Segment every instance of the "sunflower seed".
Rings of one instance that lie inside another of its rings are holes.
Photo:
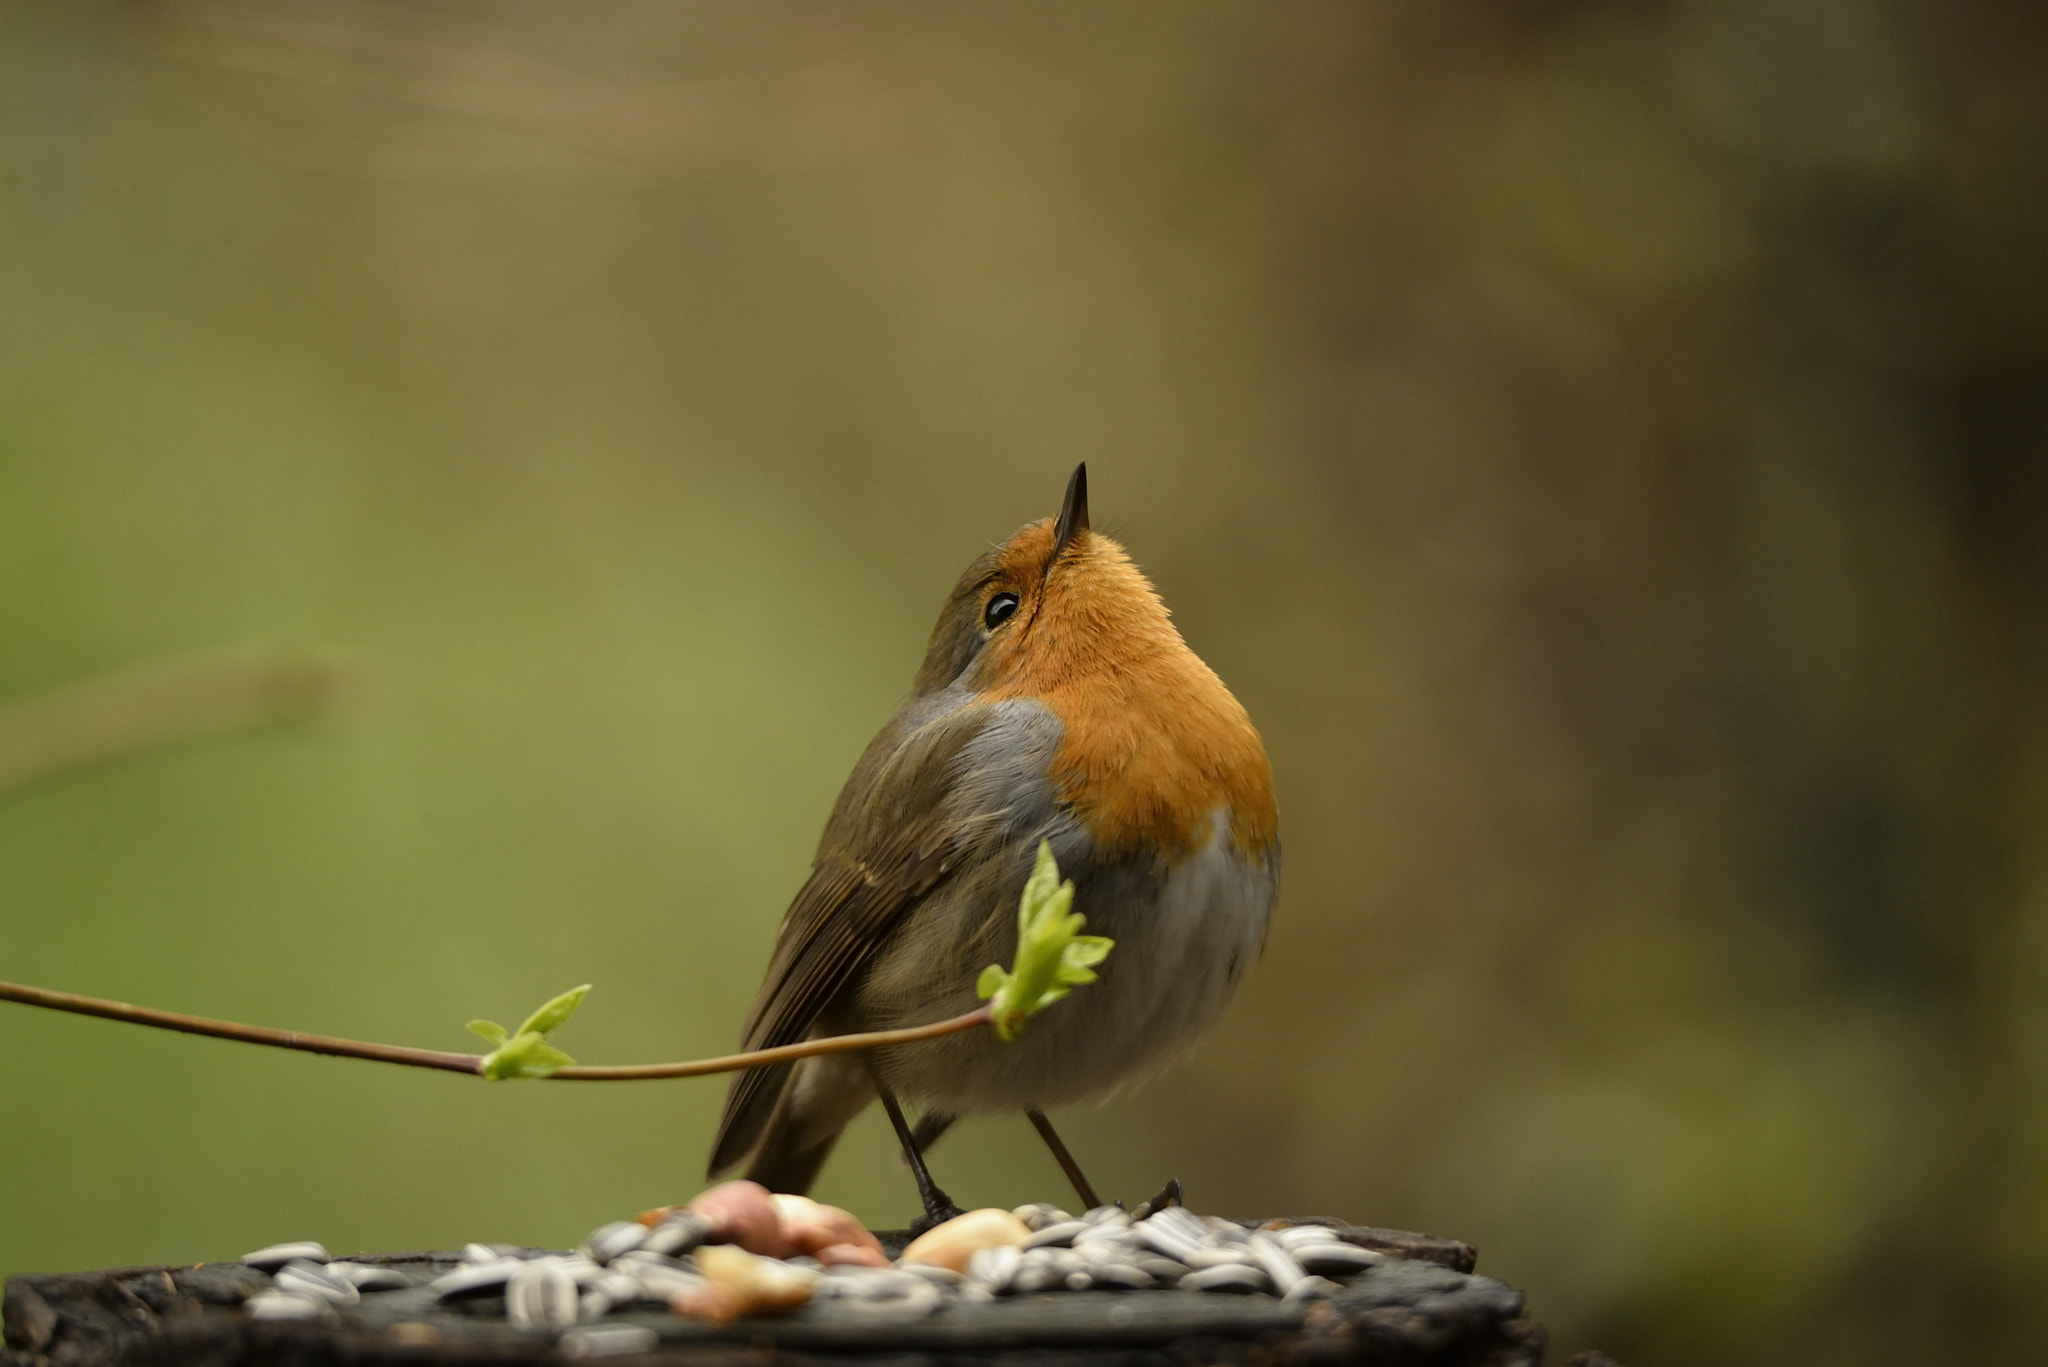
[[[579,1252],[557,1255],[546,1255],[528,1261],[528,1265],[546,1265],[557,1269],[568,1275],[579,1288],[589,1285],[606,1274],[606,1269]]]
[[[1269,1290],[1270,1281],[1263,1269],[1245,1264],[1224,1264],[1191,1273],[1179,1282],[1180,1289],[1244,1294]]]
[[[951,1269],[930,1264],[914,1263],[899,1264],[899,1270],[919,1277],[943,1288],[955,1288],[963,1286],[968,1280],[964,1275]]]
[[[970,1255],[967,1268],[967,1279],[994,1292],[1000,1292],[1008,1287],[1019,1269],[1022,1255],[1016,1247],[1006,1245],[979,1249]]]
[[[1139,1229],[1150,1227],[1167,1231],[1192,1244],[1201,1245],[1211,1242],[1212,1232],[1204,1220],[1183,1207],[1175,1206],[1159,1211],[1138,1224]]]
[[[1061,1287],[1067,1276],[1054,1266],[1040,1264],[1035,1266],[1020,1267],[1009,1281],[1005,1289],[1009,1294],[1018,1295],[1040,1294]]]
[[[331,1255],[321,1243],[310,1241],[275,1244],[244,1255],[240,1261],[264,1271],[271,1272],[295,1259],[318,1263],[326,1263]]]
[[[1169,1285],[1178,1283],[1191,1269],[1179,1261],[1163,1257],[1140,1257],[1134,1261],[1134,1265],[1158,1281]]]
[[[1022,1245],[1025,1249],[1070,1245],[1077,1235],[1091,1227],[1084,1222],[1070,1220],[1047,1226],[1034,1232]]]
[[[1027,1264],[1036,1263],[1053,1268],[1064,1276],[1089,1272],[1093,1261],[1076,1249],[1063,1249],[1055,1248],[1035,1251],[1024,1256]]]
[[[1012,1213],[1034,1232],[1051,1225],[1072,1222],[1075,1218],[1062,1209],[1047,1203],[1036,1203],[1015,1208]]]
[[[569,1358],[600,1357],[651,1352],[658,1346],[659,1338],[654,1330],[640,1325],[618,1324],[572,1329],[562,1334],[558,1342],[560,1353]]]
[[[589,1287],[587,1293],[603,1294],[614,1306],[628,1305],[639,1298],[641,1291],[639,1279],[628,1274],[607,1270],[605,1274]]]
[[[632,1221],[618,1221],[603,1225],[591,1232],[584,1242],[583,1250],[595,1263],[604,1264],[621,1255],[642,1247],[650,1232],[646,1227]]]
[[[359,1302],[360,1296],[355,1286],[345,1276],[329,1274],[323,1265],[300,1259],[287,1263],[274,1274],[278,1290],[313,1298],[338,1307],[353,1306]]]
[[[281,1290],[266,1290],[252,1296],[243,1304],[251,1318],[263,1320],[316,1320],[330,1318],[334,1312],[326,1300]]]
[[[507,1316],[513,1328],[563,1330],[575,1326],[580,1310],[580,1300],[575,1280],[557,1260],[543,1259],[518,1264],[506,1284]]]
[[[667,1301],[679,1290],[700,1285],[705,1281],[702,1275],[690,1269],[647,1264],[633,1267],[629,1272],[638,1285],[640,1298],[663,1302]]]
[[[1266,1232],[1291,1249],[1299,1244],[1316,1244],[1342,1242],[1340,1237],[1332,1227],[1310,1224],[1294,1224]]]
[[[1085,1224],[1095,1225],[1108,1223],[1126,1225],[1130,1224],[1130,1215],[1120,1207],[1115,1205],[1105,1205],[1093,1208],[1080,1217]]]
[[[1249,1247],[1258,1264],[1272,1280],[1276,1292],[1283,1296],[1308,1275],[1300,1263],[1276,1240],[1265,1234],[1257,1234],[1252,1237]]]
[[[461,1262],[472,1265],[488,1265],[501,1262],[518,1261],[517,1257],[506,1250],[504,1246],[493,1246],[476,1243],[468,1243],[461,1249],[459,1257]]]
[[[1135,1265],[1114,1263],[1090,1269],[1096,1286],[1114,1289],[1139,1290],[1150,1289],[1156,1285],[1155,1280],[1141,1268]]]
[[[1292,1256],[1308,1272],[1326,1275],[1349,1276],[1384,1261],[1386,1255],[1350,1244],[1332,1242],[1328,1243],[1300,1245],[1292,1250]]]
[[[841,1299],[860,1300],[880,1299],[904,1293],[908,1285],[925,1286],[932,1284],[909,1272],[895,1269],[845,1265],[833,1269],[822,1277],[817,1287],[817,1294]]]
[[[644,1250],[670,1256],[677,1256],[693,1250],[703,1243],[709,1231],[709,1222],[702,1216],[687,1211],[673,1214],[647,1232],[639,1247]]]
[[[1138,1223],[1133,1227],[1138,1239],[1146,1248],[1170,1258],[1184,1262],[1189,1254],[1206,1245],[1206,1239],[1186,1237],[1182,1230],[1168,1224],[1158,1216]]]
[[[343,1261],[337,1261],[326,1264],[327,1272],[344,1278],[360,1292],[374,1292],[407,1289],[415,1284],[411,1277],[397,1268]]]
[[[1066,1290],[1078,1292],[1087,1291],[1094,1285],[1094,1277],[1091,1271],[1075,1271],[1067,1274],[1062,1282]]]
[[[1283,1300],[1297,1304],[1307,1300],[1328,1298],[1344,1289],[1340,1284],[1320,1276],[1305,1276],[1285,1293]]]
[[[1109,1264],[1129,1264],[1149,1251],[1138,1241],[1091,1240],[1074,1245],[1072,1253],[1081,1265],[1090,1269]]]
[[[885,1323],[907,1322],[924,1318],[941,1308],[945,1298],[938,1286],[914,1275],[893,1276],[886,1273],[880,1276],[867,1279],[861,1295],[843,1298],[844,1311],[866,1321]]]
[[[1085,1226],[1073,1236],[1073,1242],[1077,1245],[1090,1242],[1108,1242],[1135,1247],[1141,1240],[1135,1227],[1127,1222],[1104,1222]]]
[[[1181,1260],[1191,1269],[1202,1270],[1231,1265],[1247,1265],[1253,1263],[1253,1256],[1248,1247],[1208,1247],[1195,1250]]]
[[[522,1265],[515,1260],[505,1259],[493,1263],[464,1265],[438,1278],[429,1284],[437,1299],[444,1302],[453,1300],[500,1294],[515,1268]]]

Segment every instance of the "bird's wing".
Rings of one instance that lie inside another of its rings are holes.
[[[786,913],[766,976],[745,1024],[744,1047],[750,1050],[791,1044],[806,1037],[827,1005],[859,974],[890,927],[950,875],[962,846],[986,823],[987,814],[959,813],[949,804],[961,752],[991,721],[989,706],[969,705],[906,732],[893,724],[875,739],[850,778],[827,827],[811,876]],[[737,1163],[758,1143],[788,1077],[790,1065],[750,1069],[737,1076],[730,1089],[709,1168],[715,1174]]]

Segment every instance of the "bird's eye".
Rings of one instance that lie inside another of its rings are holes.
[[[992,630],[1011,617],[1019,605],[1018,595],[1008,592],[1003,592],[995,595],[990,599],[985,609],[984,618],[986,627]]]

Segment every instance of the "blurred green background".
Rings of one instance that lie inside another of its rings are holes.
[[[598,987],[560,1042],[589,1062],[682,1058],[729,1048],[838,783],[907,687],[943,592],[983,546],[1054,507],[1073,461],[1090,461],[1096,522],[1124,539],[1268,738],[1282,802],[1287,877],[1267,957],[1205,1050],[1151,1087],[1061,1120],[1098,1184],[1135,1200],[1175,1173],[1211,1212],[1322,1212],[1471,1239],[1570,1351],[1595,1343],[1633,1363],[1974,1361],[2022,1356],[2048,1326],[2048,538],[2048,17],[2019,0],[1434,4],[157,3],[0,7],[0,688],[21,745],[77,685],[317,649],[311,724],[250,728],[24,784],[0,800],[0,977],[253,1022],[453,1049],[469,1016],[511,1019],[577,981]],[[594,1224],[697,1189],[722,1083],[488,1086],[2,1007],[0,1272],[217,1259],[284,1237],[349,1249],[572,1241]],[[1019,1119],[964,1124],[936,1153],[939,1178],[970,1205],[1062,1196],[1058,1174]],[[898,1225],[915,1201],[872,1114],[829,1167],[820,1195]]]

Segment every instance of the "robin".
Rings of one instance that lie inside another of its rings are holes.
[[[973,1010],[978,971],[1015,954],[1017,901],[1043,839],[1075,886],[1073,909],[1117,945],[1094,983],[1047,1011],[1009,1044],[984,1029],[862,1055],[840,1054],[743,1072],[732,1082],[709,1165],[715,1177],[748,1160],[747,1176],[778,1192],[807,1193],[844,1127],[877,1096],[895,1128],[931,1221],[958,1211],[926,1171],[922,1154],[958,1116],[1011,1109],[1026,1112],[1088,1208],[1101,1203],[1044,1113],[1154,1073],[1188,1050],[1220,1013],[1265,939],[1279,873],[1278,827],[1268,757],[1242,706],[1181,638],[1154,589],[1117,542],[1089,528],[1085,463],[1073,471],[1059,516],[1029,523],[967,567],[943,607],[909,699],[868,746],[842,790],[819,843],[812,873],[784,917],[767,973],[743,1028],[746,1049],[773,1047],[816,1036],[912,1026]],[[903,1101],[920,1108],[914,1129],[904,1120]]]

